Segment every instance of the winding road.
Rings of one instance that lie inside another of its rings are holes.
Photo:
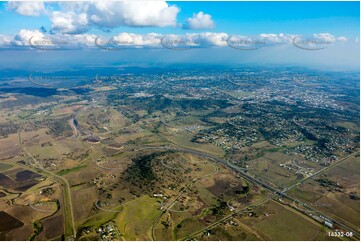
[[[74,240],[76,237],[76,232],[73,211],[71,193],[70,185],[66,179],[49,171],[45,169],[39,165],[39,161],[29,152],[23,144],[22,141],[21,137],[21,133],[19,130],[18,135],[18,141],[21,148],[32,160],[34,163],[30,165],[42,171],[49,176],[54,178],[54,179],[59,181],[62,185],[64,189],[63,192],[63,204],[64,208],[65,226],[64,224],[65,231],[65,235],[67,240]],[[67,228],[71,228],[71,231],[67,231]]]

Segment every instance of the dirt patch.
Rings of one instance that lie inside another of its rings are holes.
[[[19,171],[11,170],[11,171],[6,172],[4,173],[0,173],[0,183],[4,188],[8,189],[12,189],[20,191],[25,191],[31,187],[37,184],[39,182],[34,178],[39,178],[42,176],[38,174],[28,170],[21,170]],[[13,173],[15,171],[15,175],[14,177]]]
[[[216,183],[212,186],[207,189],[216,196],[226,195],[229,196],[242,194],[246,194],[247,193],[249,189],[247,185],[243,187],[241,183],[234,180],[230,180],[225,177],[218,177],[214,179]]]
[[[39,236],[39,239],[44,240],[49,240],[60,237],[63,233],[64,230],[63,225],[63,215],[56,215],[58,216],[53,216],[42,221],[44,228],[44,229],[41,235],[41,239]]]
[[[6,232],[23,226],[25,224],[7,213],[3,211],[0,211],[0,234],[3,234],[3,232]],[[0,239],[2,239],[1,236]]]
[[[30,179],[33,180],[33,179],[41,177],[42,176],[38,174],[28,170],[24,170],[24,171],[19,172],[16,174],[16,178],[15,180],[19,182],[21,182],[26,181]]]

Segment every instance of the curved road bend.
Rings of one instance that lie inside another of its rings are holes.
[[[28,151],[22,143],[20,130],[18,133],[18,141],[20,146],[25,153],[32,159],[34,163],[34,167],[41,170],[45,173],[59,180],[63,186],[64,187],[63,194],[64,202],[63,200],[64,205],[65,227],[65,232],[67,227],[67,223],[71,223],[70,226],[73,230],[70,232],[66,232],[67,240],[74,240],[76,237],[76,232],[73,211],[70,185],[66,179],[51,172],[45,169],[38,165],[36,164],[39,164],[38,160]]]

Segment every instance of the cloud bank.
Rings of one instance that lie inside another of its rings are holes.
[[[101,45],[124,46],[131,48],[158,48],[183,46],[203,48],[232,46],[236,45],[241,48],[257,44],[261,47],[294,45],[296,37],[298,41],[303,40],[310,45],[316,45],[312,42],[310,43],[306,42],[312,40],[328,44],[328,48],[337,43],[344,43],[353,42],[342,36],[335,36],[329,33],[318,33],[308,37],[303,37],[299,35],[282,33],[278,34],[270,33],[265,33],[253,36],[233,35],[222,32],[211,32],[187,33],[182,35],[154,33],[140,34],[125,32],[118,33],[110,37],[100,36],[85,33],[79,34],[57,33],[53,34],[45,33],[40,30],[35,30],[21,29],[18,34],[13,36],[5,35],[0,35],[0,48],[13,48],[18,46],[27,47],[34,47],[35,44],[56,45],[64,49],[71,48],[95,48]],[[73,29],[73,25],[66,25],[68,30]],[[77,19],[82,17],[77,15]]]

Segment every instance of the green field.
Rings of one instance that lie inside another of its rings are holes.
[[[2,163],[0,163],[0,172],[6,171],[7,170],[11,168],[12,166],[13,168],[13,165]]]
[[[151,229],[152,225],[159,213],[158,207],[159,206],[155,198],[150,197],[145,195],[127,203],[128,204],[124,205],[122,210],[115,219],[117,225],[122,236],[127,240],[151,240]]]
[[[316,223],[312,220],[278,203],[272,201],[267,203],[267,207],[263,212],[268,214],[268,217],[262,214],[263,219],[254,225],[254,226],[258,233],[263,235],[265,239],[270,240],[277,240],[281,241],[288,240],[328,240],[326,232],[322,226]]]
[[[83,168],[87,166],[86,164],[82,164],[75,166],[69,169],[64,169],[59,171],[58,174],[58,175],[62,176],[72,172],[74,172],[78,171]]]

